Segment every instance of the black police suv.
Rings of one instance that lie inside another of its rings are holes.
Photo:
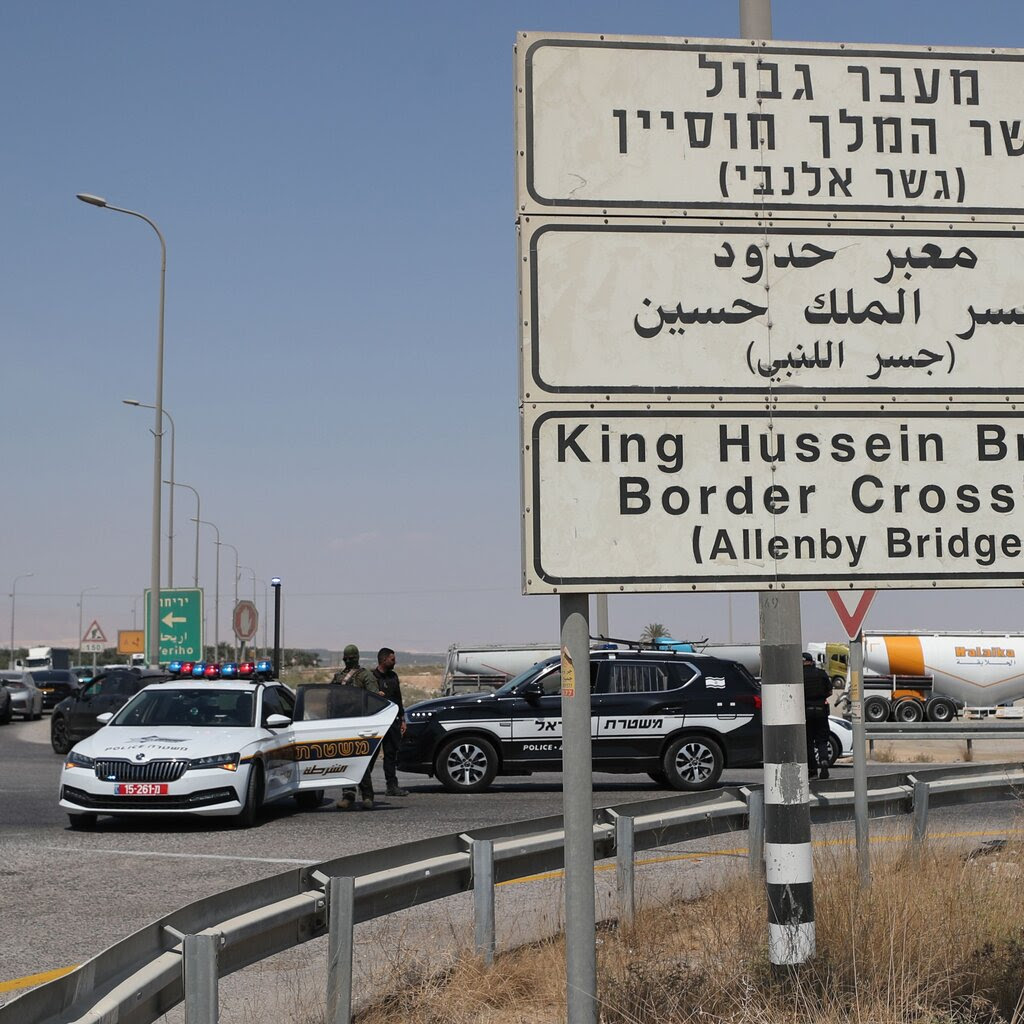
[[[97,715],[116,712],[133,696],[147,685],[171,678],[163,670],[120,667],[99,673],[79,690],[56,705],[51,718],[51,746],[57,754],[66,754],[80,740],[90,736],[100,728]]]
[[[648,773],[655,781],[679,790],[704,790],[716,785],[724,769],[760,765],[762,757],[760,684],[740,664],[694,653],[650,650],[592,651],[591,664],[593,771],[617,773]],[[556,657],[537,664],[493,692],[453,695],[419,703],[406,710],[407,730],[398,754],[400,770],[435,776],[449,792],[478,792],[487,788],[498,774],[521,775],[536,771],[562,770],[561,661]]]

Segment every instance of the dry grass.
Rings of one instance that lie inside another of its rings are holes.
[[[966,858],[948,850],[927,849],[918,855],[904,847],[873,852],[871,888],[862,893],[857,886],[854,854],[847,848],[825,848],[816,852],[816,958],[800,968],[778,969],[768,963],[765,895],[762,881],[742,877],[710,895],[643,911],[631,929],[602,928],[598,941],[600,1024],[807,1024],[991,1024],[1024,1022],[1024,926],[1019,909],[1024,857],[1020,846],[1007,846],[990,856]],[[405,972],[389,997],[357,1016],[358,1024],[550,1024],[564,1020],[564,951],[558,938],[501,955],[490,970],[471,957],[448,965],[442,970]]]

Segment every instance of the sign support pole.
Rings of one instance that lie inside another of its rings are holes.
[[[851,720],[853,727],[853,749],[855,832],[859,883],[862,889],[870,885],[870,864],[866,761],[865,727],[863,717],[863,634],[858,630],[857,636],[850,641],[850,678]]]
[[[801,629],[799,593],[772,592],[759,595],[763,711],[766,880],[769,906],[769,956],[774,966],[804,963],[815,954],[813,874],[810,839],[809,794],[806,759],[806,730],[801,669]],[[739,0],[740,35],[746,38],[772,39],[771,0]]]
[[[594,876],[589,619],[589,594],[561,594],[559,598],[562,658],[563,809],[564,837],[567,1024],[596,1024],[596,920]]]

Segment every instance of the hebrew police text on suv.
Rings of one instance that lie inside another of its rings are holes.
[[[591,652],[593,771],[648,774],[656,781],[681,790],[704,790],[717,784],[723,769],[759,765],[762,757],[759,683],[739,664],[688,652],[618,650]],[[534,666],[493,692],[464,694],[423,701],[406,711],[407,729],[399,755],[399,769],[434,776],[451,792],[476,792],[487,788],[498,774],[521,775],[536,771],[559,771],[562,763],[561,663],[557,657]]]

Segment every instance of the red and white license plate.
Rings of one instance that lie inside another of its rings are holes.
[[[114,791],[115,795],[122,796],[150,796],[167,795],[168,791],[168,784],[164,783],[127,783],[115,785]]]

